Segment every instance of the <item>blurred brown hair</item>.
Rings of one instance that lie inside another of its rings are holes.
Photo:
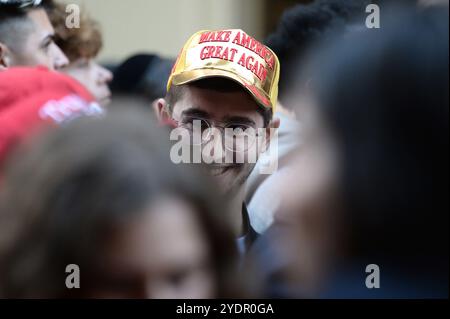
[[[96,57],[103,46],[103,40],[99,24],[88,15],[85,10],[81,10],[80,23],[79,28],[68,28],[66,25],[67,12],[66,14],[66,3],[54,3],[48,10],[48,14],[57,36],[56,41],[57,45],[61,48],[71,62],[72,62],[80,58],[92,58]]]

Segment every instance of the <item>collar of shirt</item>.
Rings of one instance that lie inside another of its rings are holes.
[[[243,222],[244,234],[243,236],[237,238],[237,241],[238,249],[241,254],[245,254],[249,249],[256,239],[258,238],[259,234],[255,231],[251,225],[248,212],[247,207],[245,203],[243,203],[242,208],[242,218]]]

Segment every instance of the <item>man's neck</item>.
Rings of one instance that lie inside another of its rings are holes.
[[[231,211],[232,215],[232,225],[236,238],[241,237],[246,234],[247,230],[245,226],[245,225],[242,214],[242,206],[244,202],[245,196],[245,184],[244,184],[233,199],[230,206]]]

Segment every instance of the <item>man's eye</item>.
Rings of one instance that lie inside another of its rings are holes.
[[[245,132],[248,128],[248,126],[241,124],[231,124],[226,127],[231,129],[236,133],[241,133]]]
[[[91,65],[90,64],[89,60],[86,60],[84,59],[80,61],[79,60],[78,67],[83,68],[87,68]]]
[[[44,51],[48,51],[50,47],[53,42],[51,41],[44,43],[42,47]]]
[[[208,128],[209,126],[207,122],[205,120],[196,118],[190,118],[183,120],[183,126],[187,127],[185,128],[193,129],[194,127],[198,127],[202,129],[202,130]]]

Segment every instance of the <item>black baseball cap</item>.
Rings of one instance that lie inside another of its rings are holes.
[[[156,98],[165,96],[166,92],[166,84],[173,66],[175,59],[158,56],[160,55],[144,53],[131,56],[115,68],[113,81],[110,85],[113,94],[118,93],[135,93],[140,94],[152,100]]]

